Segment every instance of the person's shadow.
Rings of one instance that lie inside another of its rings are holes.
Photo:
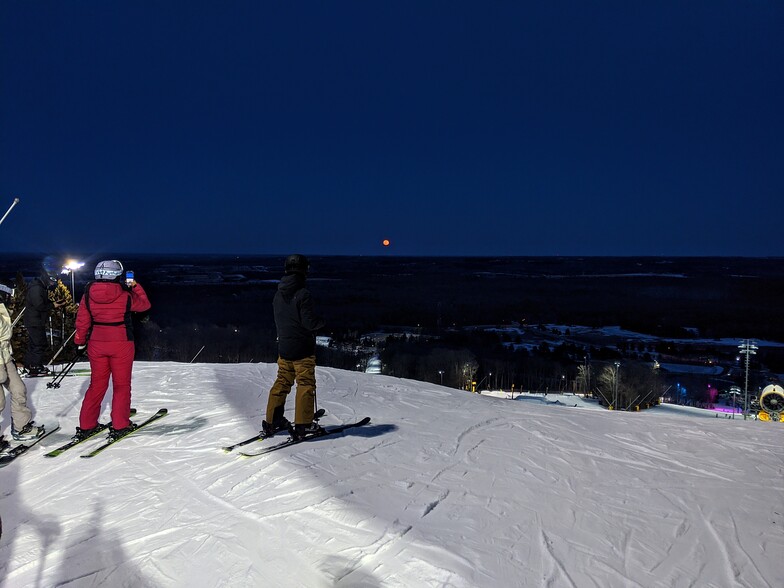
[[[21,526],[26,524],[32,526],[38,534],[43,548],[38,564],[34,586],[38,587],[42,586],[42,577],[47,558],[55,541],[61,532],[60,523],[55,519],[41,517],[27,508],[17,497],[15,492],[18,480],[18,466],[14,464],[2,469],[2,481],[3,479],[2,497],[9,499],[3,503],[3,520],[0,524],[0,566],[0,586],[12,586],[7,582],[11,569],[12,557],[17,529]]]
[[[141,571],[129,561],[120,539],[115,536],[108,537],[104,529],[105,522],[104,508],[102,499],[98,498],[93,505],[93,512],[89,520],[80,526],[81,532],[63,549],[60,567],[54,576],[53,586],[89,585],[93,586],[109,586],[121,588],[135,588],[154,587],[154,583],[146,579]]]
[[[14,465],[10,465],[0,470],[0,479],[3,483],[0,487],[0,499],[2,499],[0,514],[0,586],[6,586],[5,582],[11,562],[11,557],[14,543],[15,531],[17,524],[17,517],[24,518],[20,516],[22,508],[16,499],[15,492],[18,480],[17,469]],[[6,525],[3,526],[3,519]]]
[[[360,569],[359,565],[351,563],[348,559],[337,556],[331,556],[324,561],[320,567],[331,581],[330,586],[337,588],[372,588],[381,586],[381,582],[371,572]]]

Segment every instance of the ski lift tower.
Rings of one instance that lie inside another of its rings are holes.
[[[752,340],[746,339],[738,346],[740,353],[745,355],[745,390],[744,413],[744,421],[747,417],[748,407],[748,390],[749,372],[750,356],[756,354],[758,347]]]

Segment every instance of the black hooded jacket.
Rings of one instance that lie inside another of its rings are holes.
[[[24,323],[28,328],[33,327],[43,327],[47,324],[50,312],[53,306],[48,296],[51,282],[48,275],[44,273],[30,282],[27,287]]]
[[[300,273],[286,274],[281,280],[273,300],[274,315],[277,331],[279,356],[284,359],[293,361],[314,355],[315,351],[315,333],[325,325],[324,320],[315,316],[311,294],[305,287],[305,277]]]

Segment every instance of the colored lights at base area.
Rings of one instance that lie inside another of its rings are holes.
[[[736,414],[742,414],[742,409],[739,407],[733,410],[732,408],[718,407],[714,407],[712,410],[715,412],[725,413],[732,414],[733,412]]]
[[[759,401],[759,410],[748,413],[757,420],[771,422],[784,422],[784,387],[776,384],[774,385],[768,385],[762,392]],[[741,398],[739,403],[735,408],[723,406],[713,407],[712,410],[717,413],[728,414],[743,414],[743,401]]]

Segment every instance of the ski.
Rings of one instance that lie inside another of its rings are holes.
[[[136,428],[120,437],[108,440],[103,444],[90,452],[80,455],[81,458],[90,458],[97,455],[107,448],[128,436],[135,433],[144,427],[163,417],[168,413],[168,409],[162,408],[146,420],[139,424]]]
[[[283,442],[261,450],[257,452],[239,452],[242,457],[257,457],[286,447],[326,436],[340,433],[348,429],[366,425],[371,421],[370,417],[366,417],[359,421],[334,427],[327,427],[323,432],[309,435],[301,439],[296,439],[290,438]]]
[[[90,435],[80,439],[74,437],[67,443],[45,454],[44,457],[55,457],[72,448],[88,440],[93,438],[109,427],[109,423],[103,424],[99,423],[94,432]],[[136,413],[136,409],[132,408],[130,412],[130,416],[134,416]]]
[[[46,372],[35,373],[25,372],[22,376],[22,377],[27,378],[42,378],[51,377],[55,375],[50,371]]]
[[[44,434],[37,438],[28,442],[17,445],[0,455],[0,467],[4,467],[16,459],[16,458],[25,453],[31,448],[44,439],[59,430],[59,424],[56,424],[50,431],[46,431],[46,427]]]
[[[260,441],[271,437],[274,435],[267,435],[262,431],[256,435],[232,445],[226,446],[222,448],[224,452],[230,452],[234,449],[251,443],[256,441]],[[319,409],[314,415],[314,421],[318,421],[325,413],[325,409]]]

